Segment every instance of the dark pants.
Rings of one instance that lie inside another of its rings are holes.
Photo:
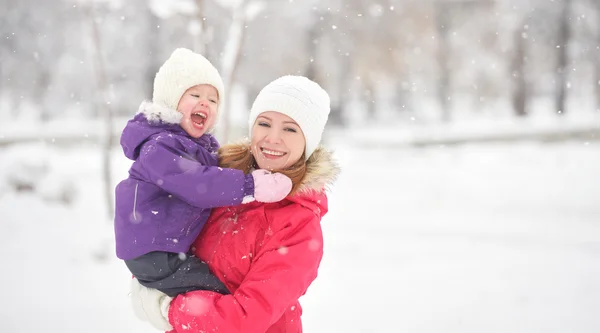
[[[162,252],[151,252],[131,260],[125,260],[125,263],[131,272],[138,280],[141,285],[159,290],[171,297],[193,290],[209,290],[224,294],[230,293],[226,287],[210,270],[207,264],[194,256],[174,253]]]

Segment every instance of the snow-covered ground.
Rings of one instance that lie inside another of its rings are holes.
[[[368,149],[332,142],[344,171],[331,195],[330,212],[324,219],[325,255],[318,278],[303,299],[305,331],[358,333],[377,332],[528,332],[599,332],[600,328],[600,149],[598,142],[577,142],[554,144],[471,145],[441,148]],[[105,217],[98,149],[90,146],[63,149],[52,146],[32,145],[0,149],[0,198],[1,226],[0,258],[3,266],[0,293],[6,297],[0,317],[0,332],[21,333],[29,332],[92,333],[121,332],[138,333],[155,331],[134,317],[127,299],[129,276],[124,266],[112,256],[112,223]],[[42,194],[12,191],[11,179],[22,170],[43,185]],[[126,174],[128,163],[115,149],[114,177],[119,179]],[[52,199],[66,189],[77,191],[69,206]],[[50,176],[34,178],[37,170],[47,170]]]

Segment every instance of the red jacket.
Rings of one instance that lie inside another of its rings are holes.
[[[298,301],[315,278],[323,253],[323,240],[320,222],[328,207],[324,187],[332,183],[338,172],[338,168],[327,151],[321,148],[315,151],[308,162],[307,174],[298,191],[280,202],[267,204],[256,202],[239,206],[213,209],[210,217],[194,245],[194,252],[201,259],[207,262],[213,273],[225,283],[232,294],[224,295],[208,291],[193,291],[177,297],[172,301],[169,311],[169,319],[175,330],[171,332],[186,333],[216,332],[223,333],[302,333],[301,315],[302,310]]]

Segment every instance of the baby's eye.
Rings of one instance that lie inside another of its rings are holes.
[[[196,98],[199,98],[199,95],[195,94],[192,94],[190,95]]]
[[[210,102],[217,104],[219,102],[217,100],[213,99],[209,99]]]
[[[258,125],[264,127],[270,127],[270,125],[268,123],[264,122],[259,122]]]
[[[286,128],[283,130],[290,132],[296,133],[298,131],[294,128],[288,128],[290,127]]]

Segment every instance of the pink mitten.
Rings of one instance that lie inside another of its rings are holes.
[[[292,182],[290,178],[280,173],[272,173],[263,169],[252,171],[252,175],[254,179],[254,197],[257,201],[266,203],[277,202],[285,198],[290,192],[292,188]]]

